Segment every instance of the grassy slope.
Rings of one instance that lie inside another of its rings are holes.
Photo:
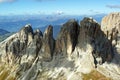
[[[110,78],[106,77],[97,71],[95,70],[90,73],[88,74],[82,74],[83,76],[83,80],[112,80]]]

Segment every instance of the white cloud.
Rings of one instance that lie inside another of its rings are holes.
[[[111,8],[113,8],[120,9],[120,5],[106,5],[106,7]]]
[[[91,9],[90,8],[89,12],[97,14],[101,14],[102,12]]]
[[[0,3],[7,2],[13,2],[17,0],[0,0]]]
[[[63,11],[59,11],[59,10],[55,12],[55,14],[60,15],[64,14],[64,12]]]

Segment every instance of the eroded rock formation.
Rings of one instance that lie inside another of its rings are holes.
[[[112,46],[110,40],[108,40],[106,36],[103,31],[102,31],[100,26],[97,22],[92,19],[88,18],[85,18],[81,21],[80,26],[81,24],[80,37],[79,35],[80,40],[78,40],[80,44],[79,46],[85,49],[87,48],[84,48],[85,46],[86,45],[82,46],[83,45],[82,43],[86,44],[90,44],[93,48],[93,49],[92,53],[94,57],[96,60],[97,62],[97,58],[102,58],[102,61],[98,62],[102,64],[103,63],[106,61],[111,61],[114,55]]]
[[[106,35],[108,39],[112,44],[112,46],[114,49],[113,53],[114,51],[114,56],[110,64],[106,63],[101,66],[98,67],[99,72],[100,72],[106,76],[111,77],[112,77],[113,80],[116,80],[120,78],[120,74],[119,76],[120,72],[120,59],[119,61],[120,57],[120,13],[118,12],[114,13],[112,13],[106,16],[102,19],[101,26],[102,29]]]
[[[51,60],[52,59],[54,51],[55,45],[55,41],[53,37],[53,28],[50,24],[47,29],[45,31],[43,37],[43,44],[42,42],[43,45],[41,50],[43,50],[41,52],[43,53],[43,57],[45,57],[42,59]],[[40,54],[41,54],[41,53],[40,52]]]
[[[72,51],[73,52],[78,41],[77,42],[78,38],[79,30],[79,26],[77,22],[77,20],[76,22],[73,18],[71,21],[70,19],[67,23],[63,24],[63,28],[62,26],[60,33],[58,35],[56,42],[56,53],[64,53],[68,55],[71,55]]]
[[[120,27],[120,13],[113,13],[109,14],[108,16],[106,16],[103,18],[101,23],[102,29],[105,33],[108,38],[112,43],[114,45],[118,44],[117,43],[117,41],[118,37],[117,37],[119,33],[120,29],[119,25]]]
[[[55,80],[64,80],[62,79],[69,80],[75,80],[77,79],[82,80],[82,73],[87,74],[93,70],[97,70],[102,73],[108,77],[115,79],[117,79],[112,76],[111,76],[113,72],[112,71],[108,71],[109,69],[103,67],[108,66],[111,70],[111,63],[116,61],[115,57],[117,57],[118,62],[119,61],[117,56],[116,56],[119,51],[119,41],[120,43],[119,36],[119,30],[120,24],[118,16],[120,16],[120,13],[115,13],[117,14],[111,14],[107,17],[103,18],[102,25],[102,28],[94,19],[85,17],[80,23],[80,26],[79,24],[76,20],[72,19],[65,23],[61,28],[61,30],[58,35],[56,41],[53,37],[53,28],[50,24],[48,27],[43,34],[39,29],[38,29],[34,31],[33,30],[31,25],[27,25],[22,28],[19,32],[11,36],[4,41],[0,43],[0,56],[1,62],[6,64],[10,66],[11,65],[18,65],[13,69],[12,67],[10,71],[14,70],[12,76],[13,74],[15,78],[16,76],[16,80],[37,80],[42,79],[46,80],[50,79]],[[107,71],[109,75],[105,74],[104,72],[105,71]],[[6,79],[7,79],[12,75],[8,75]],[[105,70],[103,71],[101,70],[101,68]],[[120,75],[117,75],[118,79]],[[112,27],[108,27],[112,25]],[[115,72],[114,75],[116,75]],[[117,69],[119,68],[118,66]]]

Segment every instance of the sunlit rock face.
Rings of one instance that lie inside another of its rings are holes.
[[[108,37],[105,32],[101,30],[101,26],[92,18],[89,18],[85,17],[79,24],[76,20],[72,19],[67,22],[62,26],[60,31],[56,39],[56,41],[53,37],[53,28],[50,24],[48,27],[43,34],[39,29],[33,31],[31,24],[26,25],[17,33],[11,36],[4,41],[0,43],[0,58],[1,68],[4,66],[8,69],[6,70],[4,68],[0,70],[0,76],[2,79],[2,80],[12,78],[11,80],[49,80],[47,79],[54,80],[82,80],[87,77],[82,74],[94,75],[90,72],[93,71],[98,73],[95,73],[103,76],[96,79],[100,79],[104,77],[106,80],[107,78],[106,77],[99,73],[100,72],[102,73],[108,77],[112,78],[112,76],[108,76],[103,72],[100,68],[104,69],[109,73],[108,69],[104,68],[106,64],[106,66],[112,65],[111,60],[112,62],[115,56],[117,55],[114,56],[115,50],[111,40]],[[8,73],[5,77],[1,77],[2,76],[4,76],[4,70]],[[10,66],[14,65],[14,67]],[[98,70],[99,72],[95,71]],[[93,79],[92,76],[91,79]]]
[[[44,59],[49,61],[50,59],[51,61],[54,51],[55,45],[55,41],[53,37],[53,28],[50,24],[47,29],[45,31],[43,35],[43,43],[41,44],[43,44],[40,55],[42,52],[43,54]]]
[[[120,26],[120,13],[112,13],[108,15],[103,18],[101,23],[102,29],[105,33],[108,38],[112,43],[114,45],[116,45],[118,40],[119,40],[119,36]]]
[[[119,61],[120,57],[120,14],[119,12],[116,12],[112,13],[106,16],[102,19],[101,26],[102,31],[103,31],[108,39],[112,44],[112,46],[114,49],[113,53],[114,51],[114,57],[111,62],[112,63],[105,63],[101,66],[98,67],[99,72],[100,72],[106,76],[111,77],[112,77],[113,80],[116,80],[120,78],[120,74],[119,76],[120,72],[120,65],[119,67],[120,63],[120,59]]]
[[[116,53],[120,54],[120,13],[112,13],[108,15],[103,18],[102,21],[101,26],[102,24],[102,29],[106,35],[107,37],[111,42],[115,50],[115,54]]]

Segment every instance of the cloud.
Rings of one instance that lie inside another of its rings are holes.
[[[120,9],[120,5],[107,5],[105,6],[112,9],[113,8]]]
[[[96,14],[101,14],[101,12],[91,9],[88,11]]]
[[[92,12],[95,11],[91,9],[88,11]]]
[[[55,14],[60,15],[64,14],[64,12],[63,11],[59,11],[59,10],[55,12]]]
[[[17,0],[0,0],[0,3],[8,2],[12,3],[10,2],[15,2]]]

